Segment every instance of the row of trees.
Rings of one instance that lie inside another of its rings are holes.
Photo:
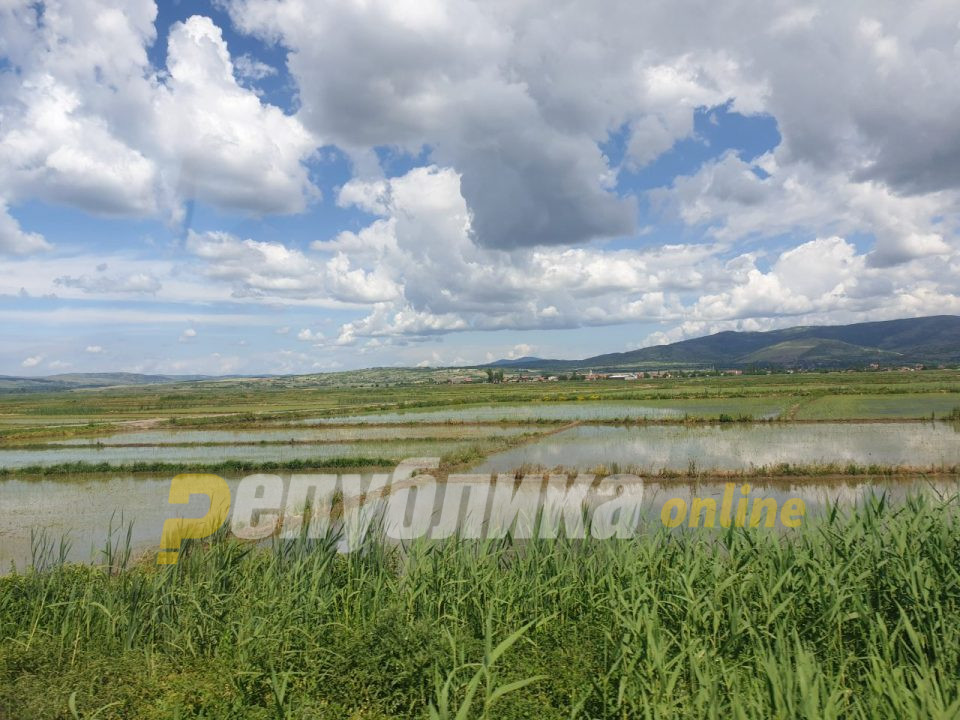
[[[500,383],[504,382],[504,369],[498,369],[486,368],[487,382],[492,383]],[[564,381],[568,380],[575,381],[584,380],[585,376],[576,372],[573,372],[568,375],[564,374],[557,375],[558,379]],[[554,375],[547,372],[542,372],[538,374],[545,379]]]

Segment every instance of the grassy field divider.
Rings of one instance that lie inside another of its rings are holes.
[[[571,478],[583,472],[599,478],[617,474],[627,474],[649,479],[687,481],[692,480],[711,481],[760,479],[765,480],[848,478],[879,478],[960,477],[960,465],[937,465],[921,466],[844,463],[782,463],[738,469],[725,470],[700,467],[691,462],[686,469],[662,468],[652,468],[622,463],[601,464],[582,469],[560,465],[555,466],[527,463],[507,472],[517,478],[548,474],[565,475]]]
[[[269,461],[224,460],[210,463],[198,462],[188,462],[178,463],[143,461],[115,464],[106,462],[96,463],[81,461],[0,469],[0,477],[17,477],[21,476],[42,477],[107,473],[127,473],[132,474],[151,473],[169,475],[189,472],[206,473],[242,473],[307,470],[383,468],[391,468],[399,464],[400,458],[366,457],[329,457],[324,458]]]

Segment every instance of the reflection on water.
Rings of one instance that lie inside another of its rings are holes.
[[[0,480],[0,570],[7,570],[12,561],[20,568],[30,557],[31,530],[44,532],[54,540],[66,535],[72,543],[70,559],[80,561],[95,559],[94,548],[102,546],[112,521],[114,527],[123,522],[134,521],[133,542],[138,546],[148,542],[157,542],[164,520],[178,515],[167,503],[171,478],[138,478],[119,476],[102,476],[94,479],[28,481],[24,480]],[[202,497],[195,497],[189,505],[177,506],[183,517],[198,517],[204,514],[209,503]]]
[[[752,481],[733,483],[721,481],[678,482],[674,481],[653,482],[629,475],[606,476],[598,480],[583,474],[570,479],[563,475],[531,474],[518,481],[506,474],[491,482],[486,475],[465,475],[462,480],[438,484],[431,493],[435,501],[424,504],[398,497],[399,503],[383,502],[387,536],[397,538],[414,528],[426,531],[422,536],[439,540],[457,534],[467,538],[502,537],[508,526],[514,538],[555,537],[561,525],[569,532],[573,523],[581,529],[577,537],[613,537],[609,522],[614,508],[634,514],[628,521],[637,529],[662,527],[664,504],[680,505],[684,514],[683,526],[690,527],[690,515],[697,515],[702,527],[720,528],[723,523],[725,497],[730,500],[726,516],[734,526],[737,504],[743,498],[748,518],[756,500],[773,500],[775,504],[770,526],[784,530],[780,512],[790,501],[800,501],[800,523],[814,521],[835,505],[849,509],[883,493],[892,504],[902,503],[908,496],[922,494],[941,499],[955,497],[960,489],[958,479],[858,479],[850,482],[803,479],[792,481]],[[713,522],[703,524],[704,515],[692,510],[695,498],[714,508]],[[607,525],[598,533],[584,528],[583,519]],[[552,526],[546,532],[534,529],[538,522]],[[597,511],[606,505],[607,510],[597,515]],[[620,537],[634,537],[635,532]]]
[[[12,562],[22,570],[31,558],[31,530],[42,531],[55,540],[67,535],[71,542],[70,561],[96,561],[110,526],[133,522],[133,547],[143,551],[156,550],[165,519],[176,517],[202,517],[209,504],[204,496],[194,496],[188,505],[169,506],[170,477],[106,476],[65,480],[0,480],[0,572],[8,571]],[[598,487],[583,479],[570,482],[529,477],[518,483],[511,478],[500,481],[454,476],[449,483],[431,484],[419,477],[405,483],[416,488],[410,504],[397,488],[386,497],[399,502],[400,512],[392,512],[394,524],[429,528],[429,537],[448,537],[479,522],[496,525],[520,507],[523,521],[530,522],[539,508],[556,508],[568,498],[593,508],[618,494],[636,497],[645,519],[657,525],[663,504],[670,499],[714,498],[719,504],[724,493],[725,483],[629,482]],[[957,480],[942,479],[870,480],[861,478],[850,482],[826,482],[806,480],[787,482],[752,482],[751,498],[774,498],[780,506],[793,497],[804,500],[808,518],[814,518],[822,508],[837,502],[846,507],[863,500],[871,493],[886,493],[896,503],[911,493],[936,493],[945,497],[958,492]],[[345,475],[340,486],[347,505],[357,502],[374,475]],[[482,513],[470,513],[471,498],[484,497]],[[227,477],[236,504],[240,477]],[[282,475],[275,481],[288,488],[291,475]],[[578,484],[586,486],[582,495],[567,493]],[[290,498],[285,494],[276,509],[283,509]],[[425,505],[416,499],[421,494],[430,501]]]
[[[942,424],[871,424],[831,423],[827,424],[769,424],[717,426],[659,426],[635,427],[579,426],[532,443],[490,456],[474,469],[479,472],[508,472],[525,465],[586,469],[615,463],[623,467],[636,467],[648,472],[664,469],[684,471],[694,464],[698,470],[738,470],[784,463],[798,464],[845,463],[920,466],[960,464],[960,435],[950,426]]]
[[[431,410],[416,410],[302,420],[302,424],[438,422],[452,421],[475,422],[506,420],[595,420],[679,418],[685,415],[698,416],[715,416],[721,413],[748,413],[759,419],[773,418],[782,411],[784,403],[775,399],[707,400],[678,400],[647,404],[638,401],[530,403],[522,404],[499,404]]]
[[[234,443],[239,444],[267,442],[340,442],[358,440],[381,440],[429,438],[447,438],[454,439],[499,436],[509,436],[530,432],[537,432],[537,428],[457,425],[424,425],[426,426],[319,428],[308,429],[300,428],[241,430],[171,430],[127,432],[106,436],[55,441],[51,444],[67,446],[88,446],[100,443],[108,445],[211,443]]]
[[[0,450],[0,467],[14,468],[70,462],[108,463],[119,464],[138,462],[162,462],[175,463],[204,462],[209,463],[229,460],[252,461],[282,461],[302,459],[345,457],[396,458],[415,456],[436,455],[471,446],[475,441],[452,441],[421,441],[381,443],[367,442],[344,444],[201,446],[103,447],[74,446],[53,450]]]

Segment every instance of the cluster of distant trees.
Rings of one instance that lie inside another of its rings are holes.
[[[495,370],[491,368],[486,368],[487,378],[487,382],[492,383],[502,383],[504,380],[504,369]]]

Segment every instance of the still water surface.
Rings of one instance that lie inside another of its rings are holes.
[[[160,430],[127,432],[97,437],[54,441],[49,444],[66,446],[115,445],[206,443],[242,444],[295,442],[341,442],[363,440],[382,440],[432,438],[459,439],[497,436],[509,436],[538,431],[538,427],[449,425],[432,425],[389,427],[297,428],[242,430]]]
[[[663,469],[683,471],[695,465],[698,470],[740,470],[783,463],[800,464],[841,463],[903,465],[918,467],[960,464],[960,434],[954,425],[926,423],[874,423],[778,424],[774,423],[701,426],[652,426],[642,427],[581,425],[525,445],[490,456],[474,469],[479,472],[508,472],[524,465],[581,469],[614,464],[653,472]]]
[[[41,532],[55,542],[64,537],[70,540],[68,559],[79,562],[102,561],[109,528],[123,528],[112,536],[115,543],[125,536],[127,523],[132,522],[132,545],[139,552],[155,552],[165,519],[177,517],[203,517],[210,504],[204,496],[194,496],[188,505],[168,505],[170,478],[103,474],[99,476],[52,480],[0,480],[0,573],[8,572],[13,564],[22,571],[29,563],[31,556],[31,532]],[[803,480],[784,482],[752,482],[752,497],[775,498],[781,506],[789,498],[802,498],[806,504],[808,518],[814,518],[824,507],[838,502],[844,507],[860,502],[872,494],[886,492],[893,502],[899,502],[910,493],[931,493],[943,496],[956,494],[959,486],[956,479],[925,480],[921,478],[892,480],[859,478],[846,482]],[[656,522],[663,504],[669,499],[680,498],[688,502],[693,497],[721,499],[726,487],[720,482],[647,482],[627,484],[623,492],[641,493],[645,516]],[[513,492],[528,508],[548,497],[549,484],[529,477],[521,483],[510,483]],[[471,485],[491,485],[486,478],[479,480],[436,485],[436,507],[440,507],[446,492],[456,485],[469,489]],[[343,490],[345,495],[358,495],[370,475],[345,475]],[[227,475],[226,479],[233,493],[241,478]],[[432,515],[438,524],[440,511]],[[285,482],[291,475],[280,475]]]
[[[715,416],[721,413],[747,413],[758,419],[775,418],[783,409],[785,401],[765,398],[745,398],[717,400],[678,400],[647,403],[640,401],[530,403],[516,404],[509,403],[428,410],[413,410],[301,420],[302,424],[438,422],[487,422],[503,420],[517,421],[542,419],[547,420],[594,420],[679,418],[685,415],[698,416]]]
[[[211,463],[229,460],[254,461],[280,461],[320,458],[353,457],[398,459],[417,456],[434,456],[473,445],[477,440],[423,441],[412,440],[397,442],[370,442],[293,445],[182,446],[160,445],[145,447],[126,446],[110,447],[64,446],[60,449],[28,450],[0,450],[0,468],[18,468],[76,462],[126,464],[138,461],[176,463]]]

